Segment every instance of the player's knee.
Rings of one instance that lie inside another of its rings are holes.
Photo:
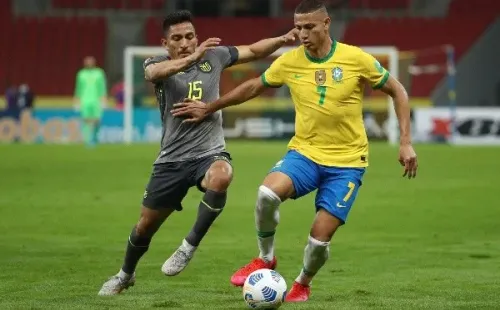
[[[257,206],[261,208],[274,207],[278,207],[281,202],[281,200],[279,196],[273,191],[269,188],[263,185],[262,184],[259,188],[258,193],[258,202]]]
[[[232,180],[232,176],[227,174],[221,173],[214,175],[210,183],[209,184],[209,189],[210,189],[217,192],[223,192],[227,190]]]
[[[232,180],[232,174],[230,169],[220,168],[214,169],[209,170],[206,177],[208,182],[207,183],[207,189],[217,192],[225,192],[229,187]]]
[[[279,197],[280,201],[282,202],[294,195],[295,191],[292,180],[286,175],[280,172],[273,172],[267,176],[264,180],[262,185],[272,191],[275,195]]]
[[[267,232],[270,231],[274,231],[279,222],[279,211],[278,206],[280,205],[281,201],[277,194],[267,187],[263,185],[259,187],[258,196],[256,205],[255,214],[256,225],[259,230]]]

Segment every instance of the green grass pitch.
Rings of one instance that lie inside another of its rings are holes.
[[[281,142],[254,142],[228,141],[228,147],[234,158],[235,178],[230,190],[227,208],[210,231],[188,268],[176,277],[168,278],[161,273],[160,267],[180,243],[193,223],[201,193],[191,190],[184,202],[185,210],[172,216],[157,234],[138,268],[136,286],[116,297],[103,298],[96,295],[103,282],[120,269],[128,234],[138,218],[141,200],[157,150],[157,145],[135,146],[103,146],[90,150],[80,146],[0,145],[0,309],[245,309],[241,289],[230,286],[229,279],[232,272],[257,254],[253,212],[256,191],[265,174],[284,153],[287,146]],[[369,168],[347,223],[336,235],[332,243],[330,259],[314,280],[311,300],[303,304],[285,304],[282,309],[500,309],[500,169],[498,148],[458,147],[431,145],[416,145],[420,166],[417,179],[410,181],[401,177],[402,170],[397,161],[397,149],[383,144],[372,144]],[[304,245],[314,214],[314,194],[297,201],[288,201],[281,206],[281,221],[277,235],[278,270],[286,279],[289,287],[301,268]]]

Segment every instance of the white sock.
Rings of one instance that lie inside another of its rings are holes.
[[[259,187],[257,201],[255,211],[255,220],[258,236],[258,245],[260,252],[259,257],[268,262],[272,262],[274,255],[274,237],[277,226],[279,222],[279,211],[278,207],[281,202],[280,198],[270,189],[263,185]]]
[[[320,269],[325,263],[329,256],[329,242],[323,242],[313,238],[314,237],[309,236],[308,243],[305,248],[304,253],[304,257],[303,262],[304,266],[299,275],[295,281],[303,285],[307,286],[311,284],[313,278]]]
[[[192,254],[198,248],[190,244],[184,239],[183,238],[182,244],[181,246],[184,251],[190,254]]]
[[[130,279],[132,275],[125,273],[121,268],[117,276],[122,279],[126,279],[126,280]]]

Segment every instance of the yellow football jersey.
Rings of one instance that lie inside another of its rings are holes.
[[[295,134],[289,143],[288,148],[297,151],[320,165],[344,167],[368,167],[368,141],[363,121],[362,108],[362,101],[365,82],[369,83],[375,89],[381,88],[389,78],[389,74],[373,56],[356,47],[334,41],[329,54],[321,59],[315,58],[308,54],[305,48],[301,46],[283,54],[273,62],[271,66],[262,74],[262,80],[265,85],[271,87],[279,87],[286,84],[289,88],[296,112],[295,127]]]

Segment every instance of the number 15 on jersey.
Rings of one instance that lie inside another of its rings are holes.
[[[202,85],[202,81],[194,81],[188,83],[189,87],[189,89],[188,98],[194,100],[199,100],[202,98],[203,94],[203,90],[201,86]]]

